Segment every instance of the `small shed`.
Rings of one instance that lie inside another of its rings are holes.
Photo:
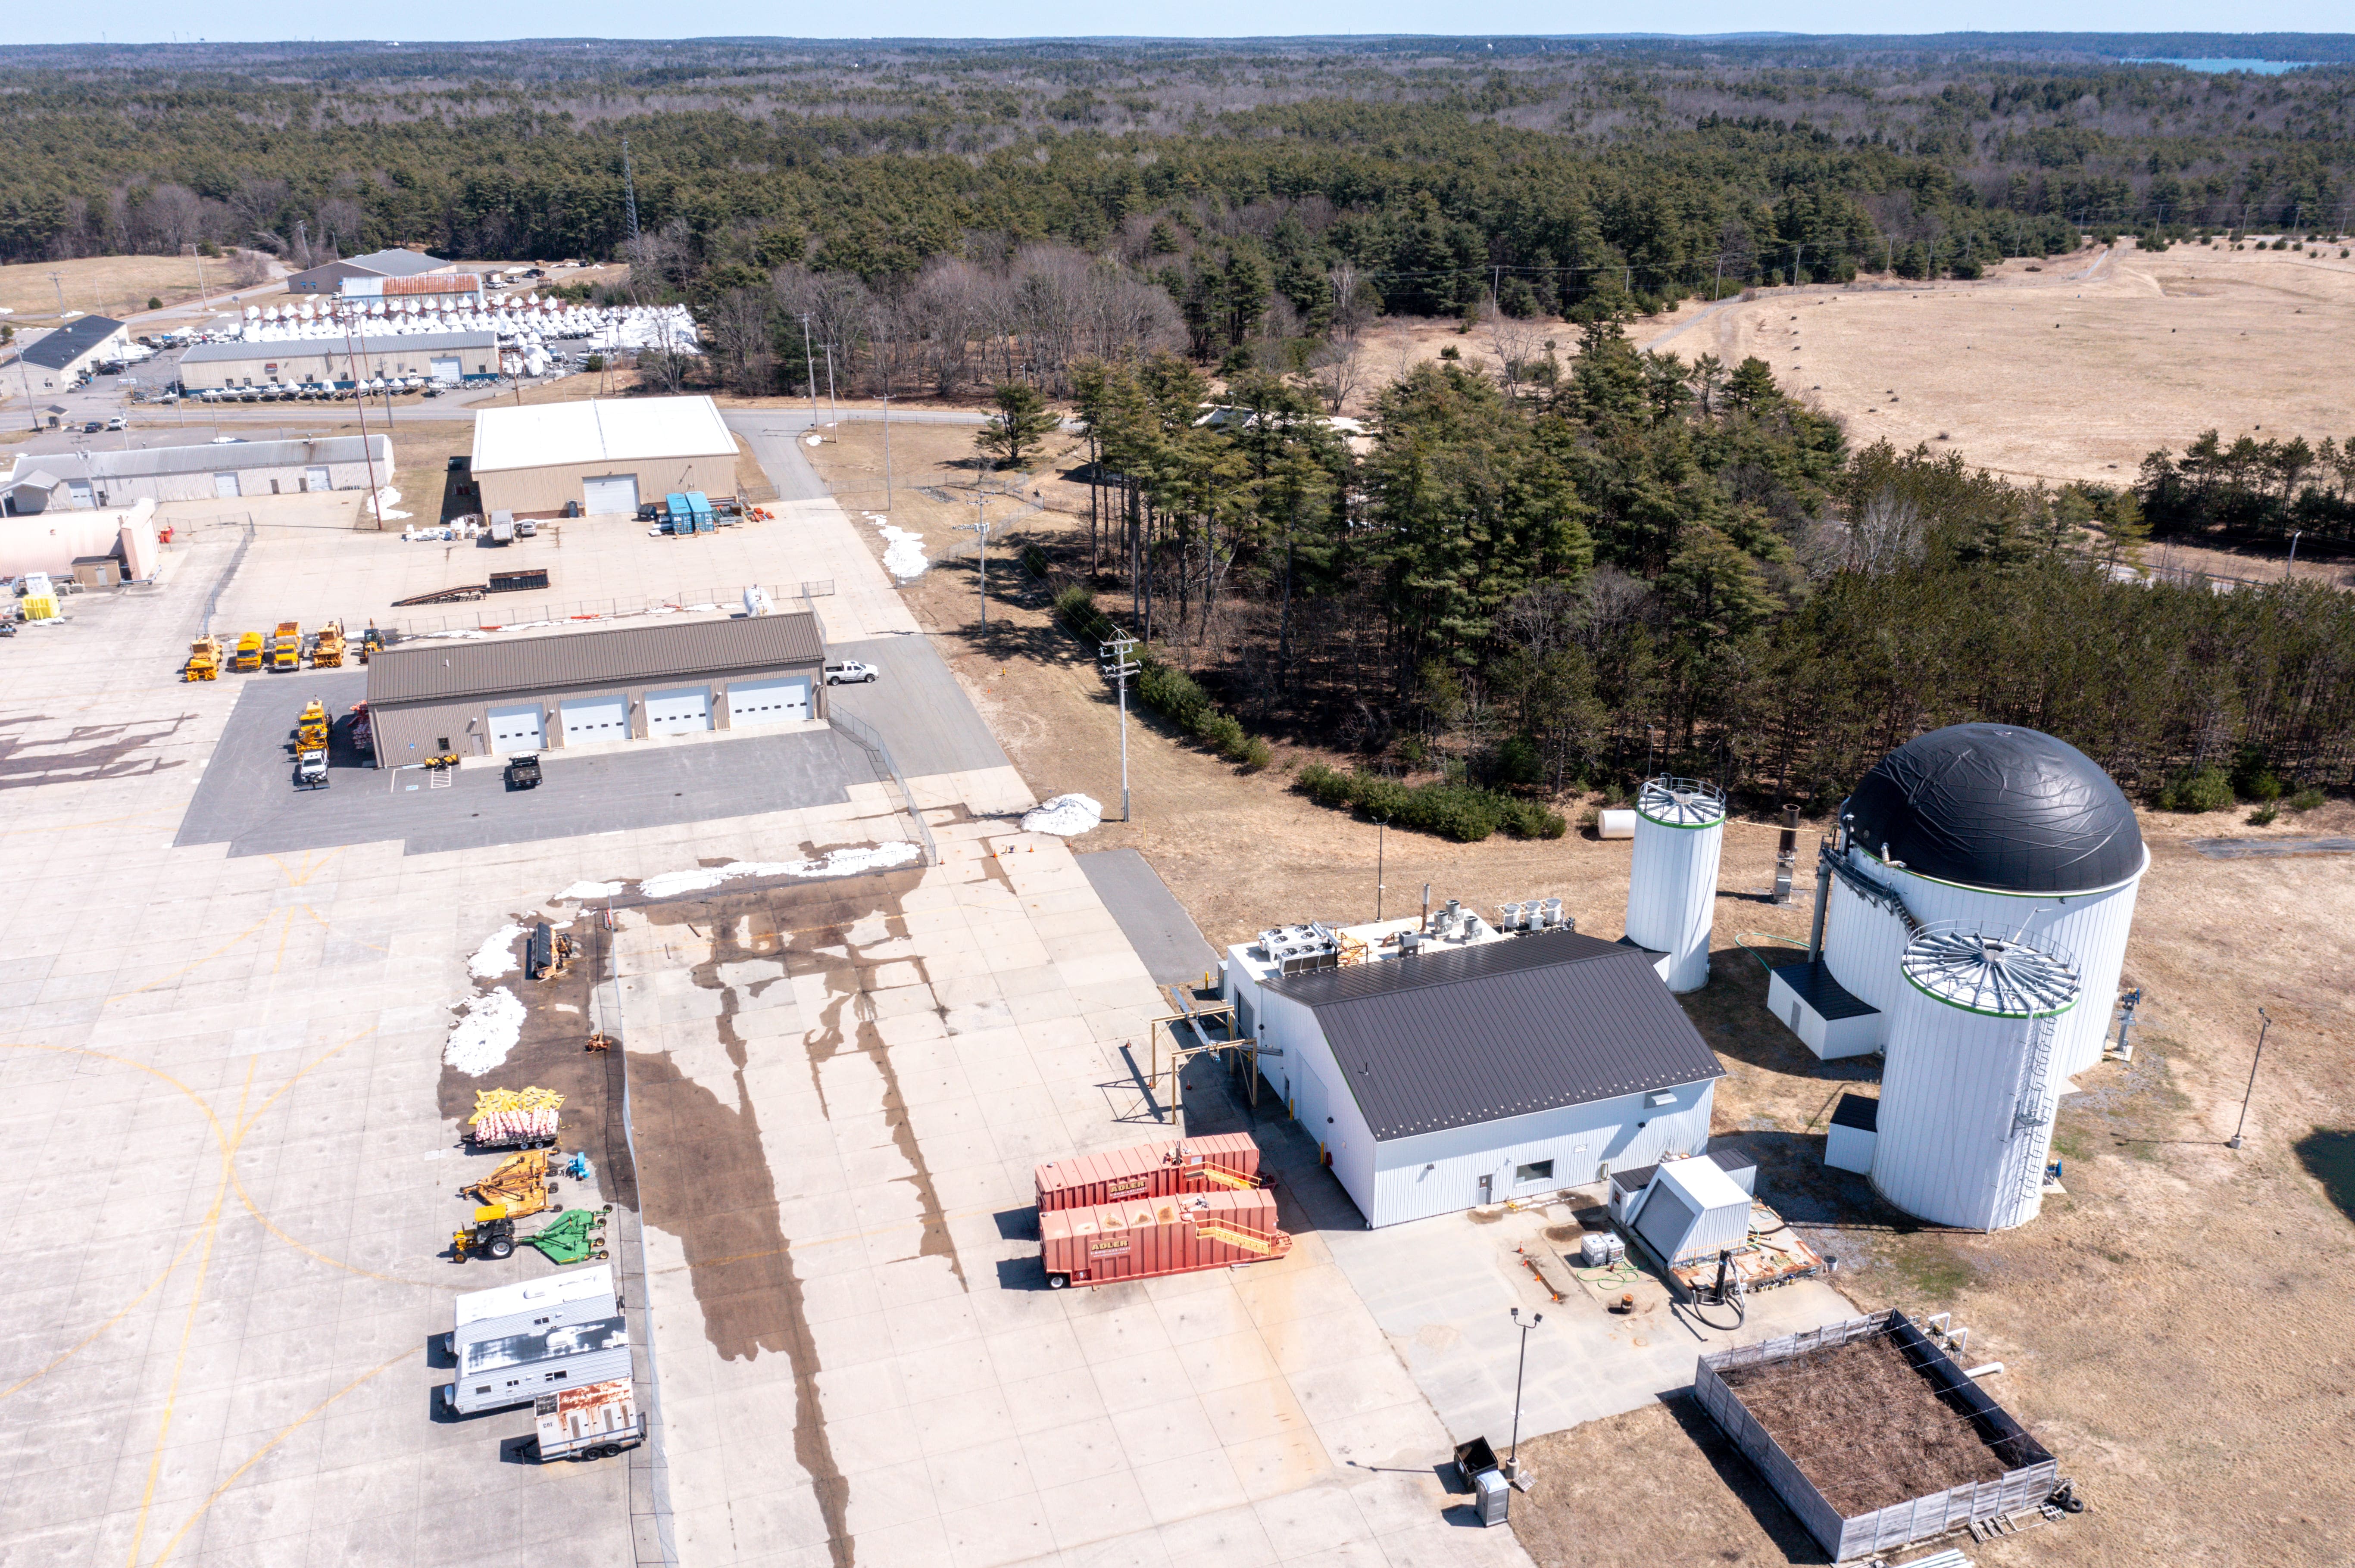
[[[1611,1173],[1606,1206],[1609,1219],[1624,1227],[1628,1226],[1658,1170],[1658,1165],[1646,1165]],[[1747,1194],[1756,1194],[1756,1162],[1736,1150],[1710,1150],[1702,1157],[1715,1164]]]
[[[85,588],[118,588],[123,581],[123,563],[114,555],[78,556],[71,563],[71,573],[75,580]]]
[[[1662,1164],[1634,1214],[1635,1234],[1663,1261],[1673,1266],[1714,1256],[1718,1252],[1747,1244],[1752,1197],[1712,1160],[1689,1159]]]
[[[1828,1128],[1825,1154],[1826,1166],[1861,1174],[1870,1173],[1877,1140],[1879,1098],[1849,1093],[1840,1098]]]

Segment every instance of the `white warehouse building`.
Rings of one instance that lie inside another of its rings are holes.
[[[1719,1062],[1642,950],[1560,929],[1507,938],[1489,932],[1462,946],[1401,942],[1401,956],[1290,965],[1255,947],[1237,947],[1225,969],[1240,1024],[1262,1044],[1261,1072],[1324,1148],[1336,1175],[1373,1227],[1591,1183],[1618,1170],[1706,1152]]]
[[[1859,1054],[1889,1046],[1893,1012],[1909,990],[1902,965],[1909,945],[1924,927],[1960,927],[2073,956],[2080,1000],[2057,1020],[2052,1054],[2061,1076],[2071,1076],[2099,1063],[2123,967],[2139,882],[2150,861],[2132,806],[2099,765],[2053,736],[2010,726],[1974,723],[1934,731],[1901,747],[1870,770],[1843,806],[1840,831],[1820,861],[1817,950],[1809,964],[1780,967],[1770,980],[1769,1009],[1822,1058]]]

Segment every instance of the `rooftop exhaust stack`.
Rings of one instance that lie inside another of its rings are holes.
[[[1665,975],[1672,991],[1681,994],[1700,989],[1708,982],[1714,901],[1725,816],[1724,797],[1715,785],[1701,780],[1665,777],[1646,780],[1639,792],[1625,927],[1627,937],[1642,948],[1668,955]]]

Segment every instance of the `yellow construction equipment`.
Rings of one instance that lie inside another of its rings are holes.
[[[298,751],[325,750],[329,743],[329,719],[322,701],[314,696],[300,713],[295,732]]]
[[[264,652],[264,640],[261,633],[250,631],[240,635],[230,664],[232,670],[239,673],[252,673],[261,670]]]
[[[302,630],[299,621],[280,621],[271,643],[269,660],[271,669],[274,672],[292,672],[300,670],[303,643]]]
[[[314,640],[311,658],[313,668],[337,668],[343,664],[346,646],[343,630],[338,621],[330,620],[321,627]]]
[[[545,1149],[532,1149],[512,1155],[501,1162],[489,1176],[459,1189],[460,1195],[472,1195],[485,1205],[499,1205],[506,1218],[519,1218],[541,1212],[549,1206],[548,1154]]]
[[[206,634],[192,641],[190,653],[184,669],[184,682],[208,681],[217,679],[222,659],[222,648],[218,639]]]

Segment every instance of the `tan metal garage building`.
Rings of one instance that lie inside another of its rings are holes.
[[[737,447],[710,397],[599,399],[518,408],[485,408],[476,417],[471,471],[485,511],[507,510],[517,516],[553,517],[572,504],[587,514],[634,514],[642,502],[660,503],[667,493],[700,491],[713,496],[734,493]]]
[[[799,611],[723,620],[681,621],[534,637],[404,642],[377,653],[368,665],[368,701],[378,767],[402,767],[448,754],[468,757],[525,754],[700,731],[760,729],[826,716],[824,633],[814,613]]]

